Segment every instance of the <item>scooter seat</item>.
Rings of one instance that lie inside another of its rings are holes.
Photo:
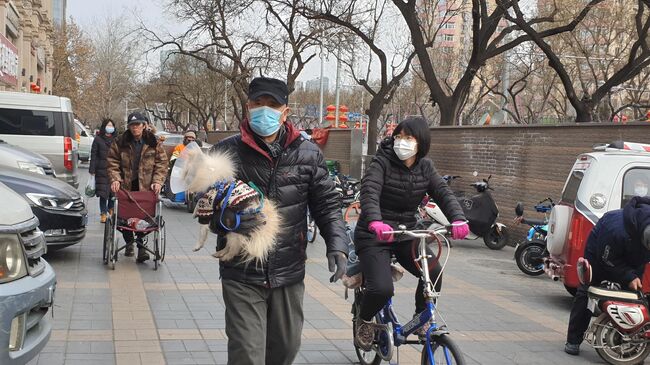
[[[636,301],[641,301],[641,299],[637,293],[628,291],[618,290],[612,290],[604,288],[593,286],[588,287],[588,295],[593,298],[600,300],[613,300]]]
[[[533,226],[541,226],[546,225],[546,222],[544,220],[530,219],[525,218],[525,219],[522,220],[522,223],[527,224]]]

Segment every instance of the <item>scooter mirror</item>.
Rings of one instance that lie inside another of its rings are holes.
[[[475,177],[479,176],[478,175],[478,171],[475,171],[471,174]]]
[[[515,208],[515,212],[517,217],[519,217],[523,216],[524,212],[524,207],[522,202],[518,202]]]
[[[581,257],[578,260],[576,267],[578,278],[580,283],[584,285],[590,285],[592,278],[592,274],[591,267],[588,260]]]

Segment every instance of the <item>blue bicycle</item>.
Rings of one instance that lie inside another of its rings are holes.
[[[441,294],[435,291],[435,284],[440,278],[449,258],[449,252],[448,227],[436,225],[422,230],[407,230],[401,225],[399,230],[391,232],[397,237],[404,235],[419,239],[418,256],[415,260],[419,267],[424,284],[424,295],[426,302],[426,309],[415,315],[413,319],[404,325],[400,323],[392,306],[392,299],[375,315],[374,320],[376,332],[372,350],[365,351],[355,345],[355,349],[361,365],[379,365],[382,360],[391,361],[395,348],[405,344],[424,344],[421,356],[421,364],[425,365],[442,364],[456,364],[461,365],[465,363],[463,356],[459,348],[450,337],[445,325],[439,327],[436,321],[436,300]],[[360,303],[365,291],[363,286],[354,291],[354,302],[352,306],[353,322],[353,333],[356,334],[356,326],[359,321]],[[443,251],[443,243],[445,248],[445,259],[439,276],[433,282],[429,275],[429,259],[439,259]],[[427,252],[427,238],[438,244],[438,251],[435,257]],[[424,336],[418,336],[417,340],[409,340],[408,336],[425,327],[428,323],[430,325]]]

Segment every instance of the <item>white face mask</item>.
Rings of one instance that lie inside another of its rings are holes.
[[[645,186],[635,186],[634,191],[634,195],[643,197],[647,195],[648,193],[648,188]]]
[[[417,141],[404,139],[395,139],[393,148],[398,158],[403,161],[417,154]]]

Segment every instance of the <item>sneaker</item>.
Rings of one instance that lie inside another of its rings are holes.
[[[101,223],[105,223],[107,219],[107,217],[106,213],[101,213],[100,217],[100,221]]]
[[[127,243],[124,254],[126,257],[130,257],[134,256],[134,246],[132,242],[131,243]]]
[[[372,322],[367,322],[358,318],[359,323],[356,329],[354,340],[356,346],[365,351],[371,351],[375,335],[373,324]]]
[[[567,354],[572,355],[574,356],[579,355],[580,349],[579,350],[580,344],[574,344],[567,342],[565,345],[564,350]]]

